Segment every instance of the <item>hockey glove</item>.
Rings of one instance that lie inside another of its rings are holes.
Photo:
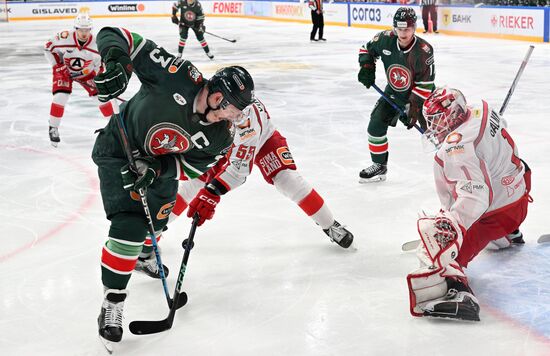
[[[375,63],[366,63],[362,65],[358,74],[358,81],[362,83],[366,88],[370,88],[375,82]]]
[[[179,20],[176,15],[173,15],[171,18],[172,23],[178,25],[179,25]]]
[[[424,118],[422,112],[422,108],[423,102],[416,94],[411,94],[411,98],[410,98],[408,114],[405,121],[402,120],[407,127],[407,129],[413,128],[417,122],[418,122],[423,130],[426,130],[426,122]]]
[[[105,102],[115,98],[122,94],[126,89],[133,70],[130,57],[121,48],[114,47],[109,49],[109,50],[103,59],[105,63],[105,71],[97,75],[94,79],[98,92],[98,98],[101,102]]]
[[[121,173],[124,189],[130,191],[137,191],[146,188],[152,184],[155,178],[156,178],[160,175],[161,167],[161,162],[152,157],[135,158],[135,171],[131,168],[129,164],[126,165],[121,168]]]
[[[67,80],[71,77],[70,73],[66,65],[64,64],[55,64],[53,68],[53,76],[56,77]]]
[[[198,226],[201,226],[206,220],[210,220],[214,216],[215,208],[220,200],[220,196],[211,191],[206,188],[202,188],[197,194],[194,199],[190,202],[187,214],[188,217],[193,217],[196,212],[199,216]]]

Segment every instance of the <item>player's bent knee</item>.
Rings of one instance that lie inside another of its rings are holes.
[[[109,237],[126,241],[138,242],[142,243],[145,239],[148,229],[146,220],[143,215],[134,213],[118,213],[111,217],[111,225],[109,231]]]

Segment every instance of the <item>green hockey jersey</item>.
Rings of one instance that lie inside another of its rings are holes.
[[[174,3],[172,7],[172,14],[176,16],[179,9],[181,11],[180,18],[180,24],[190,27],[197,27],[201,25],[204,21],[205,17],[202,8],[201,4],[196,0],[192,5],[189,5],[186,0],[180,0]]]
[[[132,61],[133,72],[140,80],[141,86],[138,92],[128,101],[121,105],[121,113],[132,149],[140,156],[155,156],[162,160],[164,171],[168,170],[178,179],[193,179],[205,172],[220,158],[227,153],[233,141],[234,129],[233,124],[226,121],[211,123],[207,122],[205,116],[195,112],[195,99],[200,90],[207,84],[200,71],[190,62],[172,55],[151,41],[125,29],[105,27],[99,32],[97,38],[98,48],[103,57],[111,47],[115,46],[127,51]],[[104,156],[125,157],[119,139],[114,115],[98,139],[94,148],[94,154]]]
[[[415,95],[423,102],[435,88],[434,82],[435,76],[433,48],[428,42],[416,36],[414,37],[412,45],[406,50],[402,50],[398,43],[398,38],[393,31],[389,30],[378,33],[373,39],[359,49],[359,62],[361,66],[367,63],[374,64],[379,57],[383,63],[388,84],[385,89],[386,94],[390,95],[398,104],[402,106],[414,99],[410,96]]]

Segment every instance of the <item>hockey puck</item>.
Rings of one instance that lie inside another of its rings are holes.
[[[187,249],[188,239],[184,239],[186,240],[183,240],[182,245],[183,249],[185,250]],[[194,246],[194,242],[192,242],[190,248],[192,250]]]

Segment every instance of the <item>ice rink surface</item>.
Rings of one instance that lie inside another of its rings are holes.
[[[358,185],[358,172],[370,164],[366,132],[370,112],[379,95],[356,82],[358,48],[378,31],[325,26],[326,43],[309,43],[310,25],[255,20],[208,18],[206,30],[238,41],[234,44],[207,36],[216,59],[210,62],[192,36],[184,53],[208,78],[221,66],[238,63],[249,69],[256,83],[256,95],[265,103],[277,127],[286,136],[301,173],[325,199],[337,219],[355,234],[356,251],[341,250],[296,206],[263,181],[256,169],[245,185],[223,197],[214,219],[198,229],[182,288],[189,294],[189,304],[178,311],[172,330],[152,336],[133,336],[126,327],[131,320],[165,318],[168,313],[160,282],[138,274],[131,277],[125,311],[125,333],[116,355],[233,355],[237,356],[306,355],[550,355],[550,246],[536,245],[539,234],[550,233],[550,119],[550,45],[538,43],[505,114],[510,132],[533,171],[533,203],[522,229],[527,245],[500,252],[482,252],[466,271],[481,304],[481,323],[454,322],[410,317],[405,276],[419,264],[413,253],[401,253],[401,243],[417,238],[416,221],[418,211],[436,212],[439,207],[432,176],[432,154],[423,153],[418,133],[400,126],[389,129],[390,156],[388,180],[382,184]],[[91,154],[95,129],[105,126],[95,103],[76,85],[60,127],[61,143],[57,149],[50,145],[47,132],[51,93],[51,69],[42,54],[42,45],[56,31],[72,26],[72,21],[47,21],[41,22],[0,24],[0,283],[0,355],[106,355],[98,340],[96,319],[101,306],[100,255],[108,231]],[[482,98],[499,109],[530,43],[454,37],[441,34],[424,36],[435,48],[436,84],[458,87],[472,103]],[[178,40],[177,28],[167,19],[95,20],[96,31],[104,25],[125,26],[175,53]],[[173,272],[168,279],[171,293],[183,251],[180,245],[189,232],[190,219],[182,218],[170,226],[162,241],[163,259]],[[133,77],[125,99],[137,90],[139,81]],[[377,84],[385,84],[380,64]]]

